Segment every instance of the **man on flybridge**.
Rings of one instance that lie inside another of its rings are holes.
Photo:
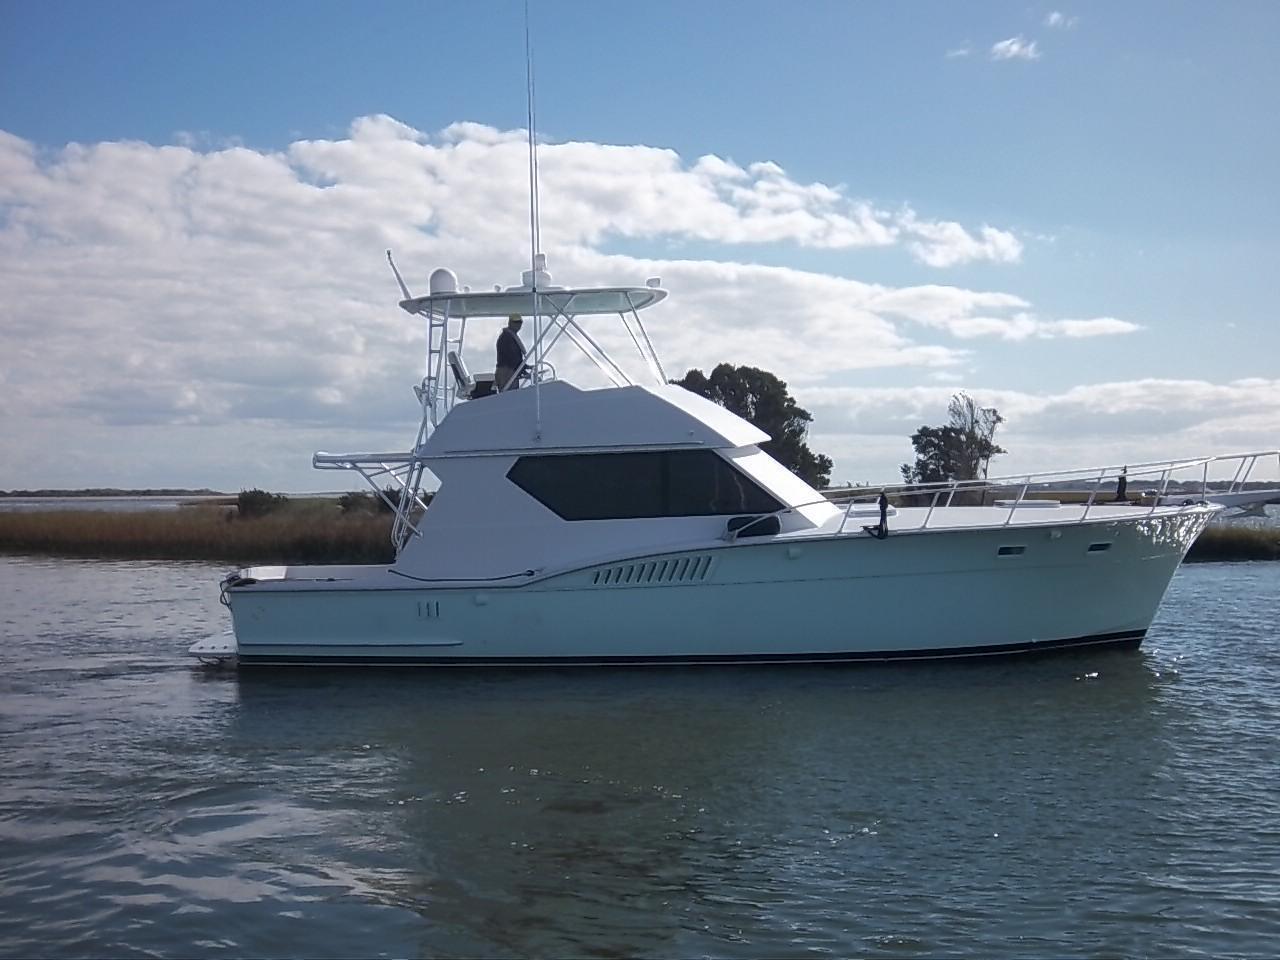
[[[522,325],[522,317],[518,314],[510,314],[507,325],[499,334],[496,345],[495,387],[500,391],[519,388],[520,376],[528,375],[523,367],[525,356],[525,349],[518,335]]]

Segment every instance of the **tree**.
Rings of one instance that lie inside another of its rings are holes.
[[[910,439],[916,454],[915,464],[902,464],[901,472],[905,482],[915,484],[986,478],[991,458],[1008,452],[994,443],[995,432],[1004,419],[994,407],[981,407],[965,392],[953,395],[948,407],[948,423],[938,427],[922,425]]]
[[[683,378],[672,382],[717,403],[756,426],[772,438],[760,447],[812,486],[820,488],[828,485],[833,463],[829,457],[812,452],[806,444],[808,426],[813,417],[789,395],[786,384],[770,372],[751,367],[720,363],[707,378],[699,369],[690,369]]]
[[[281,508],[288,502],[288,498],[282,494],[273,494],[257,488],[240,491],[237,498],[238,515],[242,518],[257,517],[264,516]]]

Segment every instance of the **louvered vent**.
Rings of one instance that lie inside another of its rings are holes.
[[[711,555],[700,555],[634,562],[601,569],[592,574],[591,584],[599,586],[639,586],[653,584],[698,582],[707,579],[713,559]]]

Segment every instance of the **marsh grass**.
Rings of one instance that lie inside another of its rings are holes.
[[[0,552],[126,559],[168,559],[228,561],[234,563],[385,563],[394,559],[390,543],[391,513],[365,510],[343,510],[330,498],[294,499],[263,516],[239,517],[235,507],[222,503],[185,506],[175,511],[108,512],[98,511],[0,512]],[[1192,547],[1187,561],[1280,560],[1280,527],[1209,526]]]
[[[235,508],[222,505],[185,506],[175,511],[112,512],[102,511],[0,512],[0,552],[127,559],[168,559],[229,561],[235,563],[387,563],[394,557],[390,542],[391,514],[342,513],[332,499],[305,499],[291,502],[263,516],[239,517]]]
[[[1186,558],[1188,562],[1263,560],[1280,560],[1280,527],[1251,527],[1224,525],[1209,525],[1193,545]]]

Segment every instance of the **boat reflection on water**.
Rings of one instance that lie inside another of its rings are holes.
[[[342,808],[361,840],[355,894],[415,912],[430,923],[432,952],[573,953],[615,942],[620,952],[677,955],[705,946],[708,931],[728,947],[745,924],[754,949],[793,950],[811,940],[849,942],[849,931],[938,930],[917,913],[946,905],[976,923],[996,919],[991,885],[1033,899],[1048,870],[1103,881],[1102,870],[1124,876],[1141,868],[1116,840],[1135,825],[1130,813],[1160,776],[1168,752],[1160,693],[1168,679],[1148,653],[1116,650],[1017,661],[838,668],[488,671],[245,673],[238,675],[239,708],[227,738],[249,750],[307,757],[280,785],[324,809]],[[939,859],[956,865],[957,876],[933,883],[913,874]],[[1082,852],[1079,823],[1093,824],[1105,840]]]

